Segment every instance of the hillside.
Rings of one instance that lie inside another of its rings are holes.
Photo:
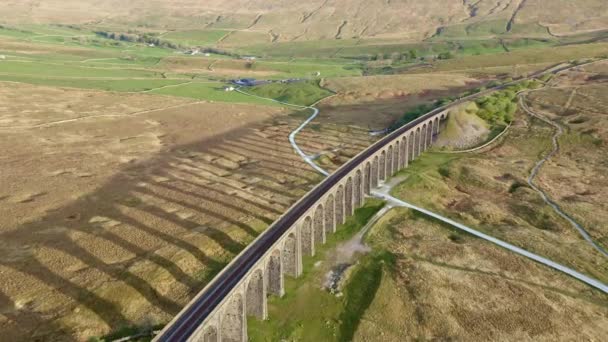
[[[374,38],[422,40],[436,35],[459,36],[484,36],[501,34],[526,35],[565,35],[600,30],[608,25],[608,3],[601,0],[583,0],[574,2],[566,0],[510,0],[506,1],[488,0],[432,0],[426,1],[404,0],[314,0],[303,2],[291,0],[208,0],[204,1],[190,0],[135,0],[127,2],[112,0],[11,0],[5,1],[0,11],[2,21],[9,24],[36,23],[88,24],[96,26],[137,25],[141,28],[168,30],[202,29],[223,31],[216,34],[220,37],[247,44],[272,41],[279,42],[330,39]]]

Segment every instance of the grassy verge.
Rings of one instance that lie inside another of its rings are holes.
[[[298,279],[286,278],[285,283],[286,294],[283,298],[270,297],[268,304],[269,320],[262,321],[252,318],[248,319],[248,336],[251,341],[303,340],[312,341],[333,341],[344,340],[353,335],[359,319],[373,298],[373,289],[376,288],[382,273],[376,271],[378,265],[385,260],[387,256],[378,256],[374,253],[363,257],[358,265],[354,267],[352,277],[345,289],[344,296],[340,298],[322,289],[320,285],[323,281],[327,270],[316,263],[325,259],[328,251],[332,250],[340,242],[352,237],[384,206],[384,202],[376,199],[368,199],[364,206],[355,211],[355,215],[347,219],[346,223],[338,227],[337,232],[327,236],[327,243],[317,248],[316,257],[305,257],[303,261],[304,272]]]
[[[360,263],[354,273],[349,280],[349,283],[344,290],[344,296],[345,300],[344,309],[340,317],[339,341],[352,341],[354,335],[365,312],[369,307],[373,301],[383,278],[385,267],[393,267],[395,259],[393,254],[385,250],[381,250],[373,253],[365,257]]]

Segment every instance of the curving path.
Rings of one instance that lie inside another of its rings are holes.
[[[374,223],[392,207],[405,207],[419,212],[439,220],[465,232],[483,239],[510,251],[528,258],[564,273],[608,294],[608,285],[568,267],[536,254],[523,249],[464,225],[443,216],[398,199],[389,194],[392,184],[389,182],[382,185],[377,189],[371,191],[372,196],[388,201],[388,205],[385,210],[375,216]],[[523,101],[526,91],[518,93],[520,104],[527,113],[548,123],[556,128],[556,133],[553,137],[553,149],[550,153],[537,163],[527,181],[558,214],[570,222],[593,247],[603,254],[608,257],[608,253],[594,242],[585,229],[559,208],[541,189],[534,185],[533,180],[543,164],[559,151],[558,138],[563,132],[562,127],[556,123],[531,111]],[[301,151],[295,142],[295,135],[319,115],[318,108],[293,105],[270,99],[276,102],[297,107],[313,109],[313,114],[289,135],[289,139],[293,147],[303,159],[326,177],[329,173],[313,162],[310,157]],[[478,151],[494,143],[501,137],[506,134],[511,125],[511,122],[500,134],[490,141],[483,145],[469,150],[454,152],[461,153]],[[368,224],[366,230],[372,226]],[[254,95],[241,92],[248,95]]]
[[[372,191],[372,195],[384,199],[393,207],[405,207],[419,212],[448,224],[458,229],[502,247],[510,251],[528,258],[571,276],[608,294],[608,286],[597,280],[551,260],[486,234],[457,222],[445,217],[396,198],[389,194],[393,184],[387,183]]]
[[[552,138],[552,149],[547,155],[537,162],[527,180],[527,182],[542,198],[555,212],[570,223],[591,246],[607,258],[608,256],[608,251],[607,251],[596,243],[584,227],[583,227],[573,218],[560,208],[560,206],[549,197],[547,193],[543,190],[535,183],[535,179],[543,165],[552,157],[559,152],[559,137],[563,134],[563,130],[562,126],[546,117],[531,110],[525,102],[525,92],[519,95],[519,102],[522,109],[531,116],[535,117],[555,128],[555,132]]]
[[[314,106],[321,101],[332,96],[330,96],[320,100],[309,106],[303,106],[284,102],[280,101],[270,98],[263,97],[246,92],[241,90],[241,86],[235,89],[239,93],[246,95],[270,101],[284,105],[296,108],[303,109],[309,109],[313,111],[312,115],[293,131],[289,135],[289,139],[290,143],[298,155],[307,163],[318,172],[325,176],[329,176],[328,172],[316,164],[313,160],[315,156],[310,156],[303,152],[297,144],[295,140],[297,134],[304,128],[313,120],[317,117],[319,113],[319,109]]]
[[[334,172],[297,202],[269,228],[259,236],[224,268],[161,332],[154,340],[159,341],[186,341],[200,328],[202,323],[218,308],[247,274],[266,254],[289,230],[295,226],[299,219],[308,214],[319,199],[336,186],[346,177],[357,169],[361,164],[381,151],[402,135],[430,119],[444,115],[448,108],[511,85],[516,81],[465,97],[445,106],[433,110],[396,130],[383,139],[375,143],[348,161],[345,165]],[[561,271],[569,274],[607,293],[608,289],[606,285],[544,258],[513,246],[514,251]],[[570,65],[557,64],[528,78],[536,77],[548,72],[554,73],[573,67]],[[423,212],[438,218],[463,230],[470,229],[470,233],[477,235],[473,230],[441,216],[419,208]],[[507,248],[506,243],[487,235],[486,240]],[[224,312],[224,317],[234,318],[242,313]],[[303,157],[305,161],[309,161],[309,157],[301,151],[297,153]],[[314,117],[304,122],[307,124],[318,115],[318,111],[313,110]],[[319,172],[326,171],[315,165],[309,164]],[[298,132],[306,125],[302,124],[294,133]],[[243,316],[241,323],[246,321]],[[219,320],[223,318],[216,315]],[[290,140],[295,143],[295,138]],[[289,135],[295,137],[295,133]]]
[[[443,216],[393,197],[389,193],[393,185],[388,181],[377,189],[371,191],[371,195],[387,201],[388,205],[385,210],[375,216],[376,221],[392,207],[405,207],[420,212],[487,241],[564,273],[608,294],[608,285],[568,267],[536,254],[523,249],[464,225]],[[583,227],[577,223],[565,213],[553,202],[547,196],[541,189],[534,185],[533,180],[542,165],[559,150],[558,139],[563,132],[562,127],[550,120],[531,111],[523,100],[526,90],[518,94],[522,108],[528,113],[548,123],[557,128],[556,133],[553,137],[553,144],[554,148],[547,156],[537,163],[527,181],[559,215],[563,217],[579,230],[585,239],[601,253],[608,257],[608,253],[595,243]],[[297,145],[294,137],[319,114],[319,110],[311,106],[301,106],[289,104],[271,99],[267,99],[282,104],[302,108],[312,109],[314,113],[289,135],[290,142],[298,154],[317,171],[328,177],[328,172],[312,161],[310,156],[306,155]],[[478,147],[469,150],[452,152],[455,153],[462,153],[478,151],[494,143],[501,137],[506,134],[512,123],[510,123],[500,134],[490,141]],[[254,95],[239,91],[244,94],[264,98]],[[368,223],[366,231],[372,225]]]

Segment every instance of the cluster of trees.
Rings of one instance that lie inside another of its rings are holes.
[[[517,94],[522,90],[539,88],[543,85],[538,81],[534,80],[526,80],[510,86],[505,89],[480,98],[475,101],[475,104],[468,107],[467,111],[475,114],[489,123],[494,126],[498,126],[511,123],[514,115],[518,108],[517,104],[518,100]],[[432,104],[426,104],[420,105],[408,111],[399,119],[390,126],[389,131],[392,131],[414,120],[432,110],[450,103],[457,99],[455,97],[448,97],[437,100]],[[462,95],[464,96],[484,90],[485,86],[466,93]],[[490,88],[497,86],[498,82],[494,81],[486,85]]]
[[[181,46],[170,41],[162,40],[158,38],[155,34],[149,33],[144,33],[142,34],[131,31],[124,33],[116,32],[100,31],[96,31],[95,34],[104,38],[109,39],[127,42],[153,44],[156,46],[168,48],[173,49],[177,49]]]
[[[442,52],[435,56],[421,56],[418,51],[414,49],[411,49],[405,52],[380,53],[373,55],[366,55],[363,59],[370,61],[389,61],[394,63],[397,62],[409,62],[421,60],[432,59],[449,59],[454,58],[454,54],[450,51]]]
[[[417,51],[412,49],[406,52],[400,53],[401,52],[385,53],[379,53],[375,55],[368,55],[364,58],[370,61],[378,61],[389,60],[393,62],[404,61],[410,61],[417,60],[419,57]]]
[[[442,105],[443,103],[440,99],[433,104],[425,104],[419,105],[412,109],[408,111],[400,118],[396,121],[389,127],[389,131],[393,131],[410,122],[425,114],[430,111]]]
[[[537,88],[542,85],[537,81],[533,81],[527,80],[487,96],[478,99],[476,102],[477,108],[476,115],[493,125],[513,122],[512,121],[514,115],[518,108],[517,103],[518,100],[517,93],[523,90]]]

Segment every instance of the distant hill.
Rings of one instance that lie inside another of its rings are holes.
[[[0,8],[0,24],[35,23],[85,24],[114,26],[119,25],[130,26],[137,25],[142,28],[170,30],[199,29],[212,29],[245,32],[243,40],[247,40],[247,32],[256,37],[278,42],[329,39],[380,38],[419,40],[431,38],[476,37],[504,35],[544,36],[583,33],[608,28],[608,1],[604,0],[380,0],[154,0],[5,0]]]

